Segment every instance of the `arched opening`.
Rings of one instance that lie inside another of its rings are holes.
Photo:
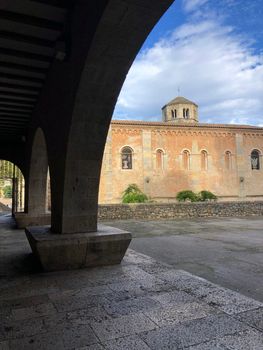
[[[133,167],[133,150],[129,147],[124,147],[121,152],[121,168],[124,170],[131,170]]]
[[[1,211],[12,211],[13,213],[18,212],[23,212],[25,205],[25,182],[24,177],[20,169],[13,163],[9,161],[5,160],[0,160],[0,199]]]
[[[183,160],[182,158],[183,162],[183,169],[185,170],[189,170],[190,168],[190,152],[188,150],[184,150],[182,156]]]
[[[207,151],[203,150],[201,152],[201,169],[202,171],[206,171],[208,168],[208,155]]]
[[[232,156],[230,151],[226,151],[225,154],[225,167],[227,170],[231,170],[232,168]]]
[[[159,148],[156,152],[156,169],[159,170],[163,170],[164,156],[164,152],[160,149]]]
[[[46,213],[51,206],[51,199],[50,182],[47,153],[45,137],[42,129],[38,128],[35,134],[34,140],[32,148],[30,167],[28,186],[27,209],[28,214],[34,216],[42,215]]]
[[[254,170],[260,170],[260,165],[261,167],[260,160],[260,152],[258,150],[254,149],[251,153],[251,169]]]

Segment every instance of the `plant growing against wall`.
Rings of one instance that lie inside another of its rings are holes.
[[[130,184],[123,193],[122,198],[122,203],[143,203],[147,201],[148,199],[147,195],[142,192],[136,184]]]
[[[12,198],[12,186],[10,185],[8,185],[4,187],[3,190],[3,194],[5,198]]]
[[[209,191],[205,190],[204,190],[200,192],[199,195],[201,201],[217,200],[217,196],[213,193]]]
[[[184,190],[177,193],[176,198],[179,202],[185,201],[189,201],[194,202],[198,201],[199,199],[198,195],[193,192],[194,191],[188,190]]]

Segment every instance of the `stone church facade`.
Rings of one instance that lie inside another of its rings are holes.
[[[125,121],[114,120],[111,124],[105,148],[101,173],[99,203],[120,203],[122,194],[129,184],[135,183],[152,199],[159,202],[174,202],[176,195],[179,191],[188,189],[198,192],[202,190],[208,190],[213,192],[222,200],[263,200],[263,164],[262,160],[263,144],[263,128],[245,125],[208,124],[198,123],[198,105],[182,97],[177,97],[162,108],[163,122]]]

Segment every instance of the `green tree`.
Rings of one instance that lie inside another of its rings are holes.
[[[199,196],[192,191],[190,190],[184,190],[177,193],[176,198],[179,202],[186,201],[196,202],[199,201]]]
[[[148,199],[147,195],[142,192],[136,184],[130,184],[123,193],[122,198],[122,203],[143,203],[147,201]]]
[[[218,199],[217,198],[217,196],[213,193],[209,191],[205,190],[204,190],[200,192],[199,195],[201,201],[214,200]]]
[[[6,185],[3,189],[3,193],[5,198],[12,198],[12,186],[10,185]]]

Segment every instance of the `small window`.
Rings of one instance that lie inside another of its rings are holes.
[[[185,170],[189,170],[190,168],[190,155],[189,151],[185,150],[184,152],[183,150],[183,167]]]
[[[204,149],[201,153],[201,170],[206,171],[208,168],[208,155],[206,151]]]
[[[184,107],[183,112],[183,118],[186,118],[186,109]]]
[[[257,150],[253,150],[251,153],[251,166],[252,170],[259,170],[260,168],[260,152]]]
[[[225,167],[227,170],[231,170],[232,168],[232,156],[230,151],[226,151],[225,154]]]
[[[128,170],[126,169],[132,169],[132,153],[133,153],[131,148],[129,147],[125,147],[122,149],[121,156],[121,163],[122,169]]]
[[[177,110],[174,110],[174,119],[177,118]]]
[[[188,107],[186,110],[186,119],[188,119],[190,117],[190,113]]]
[[[160,169],[159,170],[163,169],[163,164],[164,152],[162,150],[158,149],[156,152],[156,169]]]

